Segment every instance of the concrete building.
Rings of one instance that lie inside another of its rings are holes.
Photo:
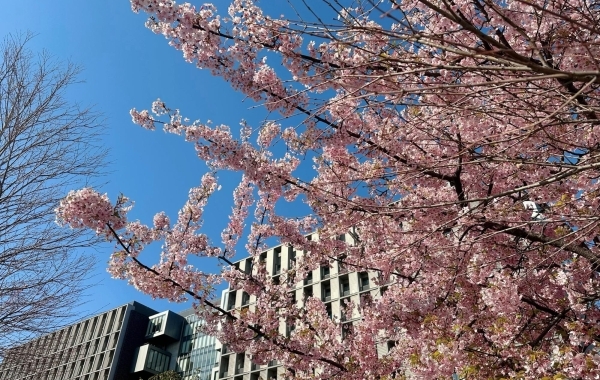
[[[132,380],[147,379],[153,375],[169,370],[174,370],[180,373],[184,380],[209,380],[216,365],[217,353],[215,349],[216,339],[197,332],[197,328],[202,322],[190,311],[179,314],[170,311],[158,312],[137,302],[132,302],[72,325],[24,344],[9,351],[9,357],[0,364],[0,380]]]
[[[261,365],[254,364],[245,353],[233,353],[214,338],[200,333],[196,330],[203,322],[190,310],[180,313],[169,311],[158,312],[135,301],[83,321],[15,348],[18,352],[18,360],[0,364],[0,380],[132,380],[147,379],[156,374],[172,369],[181,374],[184,380],[253,380],[278,379],[285,370],[280,364],[274,361]],[[351,301],[357,305],[380,296],[386,290],[386,286],[378,286],[371,280],[378,275],[373,272],[355,272],[345,267],[338,261],[333,261],[307,274],[306,278],[296,284],[293,294],[300,308],[307,297],[319,297],[324,303],[329,317],[340,321],[341,333],[353,330],[353,324],[361,318],[357,311],[348,316],[343,314],[344,301]],[[305,253],[288,246],[276,246],[260,254],[258,258],[246,258],[234,263],[239,269],[251,273],[257,264],[265,265],[270,276],[275,278],[294,267],[296,259]],[[255,296],[239,290],[228,288],[223,293],[221,306],[228,310],[254,309]],[[378,354],[384,355],[392,348],[388,342],[377,345]],[[282,323],[279,328],[280,335],[292,334],[293,328]],[[352,244],[351,233],[337,237]],[[314,233],[306,239],[318,239]]]
[[[350,331],[356,321],[360,319],[360,315],[356,312],[351,315],[343,315],[343,302],[350,300],[357,305],[371,298],[379,297],[386,290],[386,286],[376,286],[372,280],[378,275],[373,272],[354,272],[345,267],[338,261],[332,261],[329,266],[324,266],[309,273],[303,281],[297,283],[293,295],[300,307],[307,297],[319,297],[325,304],[329,317],[341,320],[340,328],[343,336],[345,331]],[[220,350],[219,369],[216,379],[231,380],[244,380],[275,379],[280,377],[284,370],[275,360],[265,365],[256,365],[243,353],[232,353],[223,346]],[[275,278],[293,267],[296,259],[305,253],[286,246],[276,246],[260,254],[258,261],[265,264],[269,274]],[[252,311],[255,297],[239,290],[229,288],[224,293],[222,306],[228,310],[248,308]],[[236,262],[236,266],[250,274],[256,264],[256,259],[249,257]],[[380,355],[386,354],[392,347],[386,342],[375,347]],[[281,323],[279,333],[283,335],[290,335],[292,327]],[[351,233],[338,236],[338,239],[352,244]],[[308,239],[318,239],[317,234],[307,236]]]

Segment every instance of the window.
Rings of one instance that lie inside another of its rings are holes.
[[[88,340],[93,338],[95,334],[96,327],[97,325],[98,319],[97,317],[93,319],[92,322],[87,338]]]
[[[336,238],[336,240],[337,240],[345,242],[346,240],[346,235],[344,234],[340,234],[342,235],[338,235]]]
[[[286,327],[286,335],[289,337],[295,329],[295,324],[287,324]]]
[[[97,357],[97,360],[95,369],[98,370],[103,367],[104,352]]]
[[[396,345],[396,341],[391,340],[387,342],[387,346],[388,352],[392,350]]]
[[[338,273],[347,273],[348,271],[347,264],[346,266],[345,261],[347,257],[346,255],[343,255],[339,257],[337,261],[338,269]]]
[[[340,286],[340,297],[350,296],[350,286],[348,277],[347,275],[339,278]]]
[[[163,315],[156,317],[149,320],[146,336],[150,336],[162,331],[162,327],[165,317],[166,316]]]
[[[359,287],[360,291],[368,290],[370,287],[369,280],[369,276],[367,272],[361,272],[358,274],[359,280]]]
[[[305,285],[312,284],[313,280],[313,276],[312,271],[309,271],[307,274],[306,278],[304,279],[304,283]]]
[[[261,264],[265,264],[266,262],[267,255],[266,252],[263,252],[259,257],[259,263]]]
[[[321,279],[326,279],[330,277],[330,269],[328,265],[325,265],[320,268],[321,275]]]
[[[222,357],[221,362],[220,373],[219,377],[222,378],[226,377],[228,376],[229,360],[229,356],[224,356],[226,357]]]
[[[117,343],[118,341],[119,333],[113,333],[111,337],[110,347],[109,347],[111,350],[115,348],[116,348]]]
[[[119,313],[118,322],[116,326],[115,325],[115,330],[120,330],[121,327],[123,323],[123,321],[125,314],[125,307],[123,307],[119,309]]]
[[[252,274],[253,264],[253,263],[252,259],[247,259],[245,262],[245,274],[250,275]]]
[[[183,338],[180,345],[180,354],[186,354],[190,352],[191,352],[193,344],[193,335],[187,335],[183,337]]]
[[[388,286],[384,286],[380,288],[380,293],[382,297],[388,289]]]
[[[227,309],[230,310],[234,308],[236,303],[236,291],[232,291],[228,293],[228,298]]]
[[[238,374],[243,373],[244,369],[245,359],[245,354],[243,353],[238,353],[236,356],[235,373]]]
[[[81,360],[77,362],[76,363],[74,374],[76,376],[80,375],[83,367],[83,360]]]
[[[242,295],[242,306],[245,306],[249,304],[250,299],[250,295],[248,293],[244,291]]]
[[[102,315],[101,318],[99,325],[98,331],[98,335],[101,335],[105,333],[106,325],[107,314],[106,313]]]
[[[274,249],[274,254],[273,271],[273,275],[277,275],[277,274],[281,273],[281,247],[278,247]]]
[[[305,298],[312,297],[313,295],[313,291],[312,286],[308,286],[304,288],[304,296]]]
[[[368,292],[361,294],[360,301],[361,305],[365,307],[367,307],[372,306],[373,302],[373,299],[371,294],[369,293],[371,292]]]
[[[290,292],[290,296],[292,305],[295,305],[297,302],[296,296],[296,292],[295,290]]]
[[[331,300],[331,289],[330,282],[328,281],[321,283],[322,297],[322,301],[326,302]]]
[[[178,361],[177,366],[178,364],[178,371],[183,372],[185,373],[189,371],[191,366],[190,365],[190,358],[189,356],[185,356],[178,359]]]
[[[333,316],[332,311],[332,305],[331,303],[327,303],[326,306],[326,312],[329,318],[332,319]]]
[[[146,365],[145,367],[152,370],[160,373],[165,371],[169,368],[170,356],[163,353],[150,348],[148,354],[146,361]]]
[[[296,261],[296,251],[291,248],[290,249],[288,259],[288,269],[292,269],[295,267]]]

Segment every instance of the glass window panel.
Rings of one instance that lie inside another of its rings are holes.
[[[166,319],[164,315],[157,317],[150,320],[149,323],[147,333],[146,335],[152,335],[163,330],[163,324],[165,320]]]
[[[116,314],[116,310],[114,310],[110,312],[109,320],[107,328],[107,332],[111,332],[114,331],[114,322]]]
[[[357,275],[359,275],[359,283],[360,289],[361,291],[369,289],[370,285],[369,282],[369,276],[367,272],[361,272]]]

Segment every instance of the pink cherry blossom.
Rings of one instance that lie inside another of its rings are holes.
[[[123,200],[112,206],[105,197],[87,188],[70,194],[57,210],[57,219],[76,228],[90,228],[117,244],[108,270],[151,295],[177,301],[193,298],[198,313],[209,322],[204,328],[237,352],[246,351],[257,364],[277,360],[286,365],[288,379],[449,379],[454,372],[462,378],[583,379],[599,378],[600,266],[600,132],[600,36],[597,6],[586,0],[506,1],[487,0],[359,2],[347,8],[339,2],[324,2],[317,11],[302,9],[292,19],[271,16],[254,0],[233,0],[224,14],[211,4],[198,5],[154,0],[131,0],[132,10],[149,14],[147,26],[182,53],[185,60],[219,77],[276,116],[258,127],[243,123],[240,136],[227,125],[187,121],[178,110],[157,99],[150,111],[131,111],[133,122],[149,130],[161,123],[165,131],[184,137],[213,171],[242,172],[242,179],[234,191],[230,219],[217,246],[201,230],[205,207],[217,187],[215,174],[206,175],[172,223],[163,213],[156,216],[153,227],[126,221]],[[351,327],[343,331],[341,318],[330,318],[319,296],[294,301],[290,294],[304,277],[326,264],[372,275],[372,282],[386,290],[339,307],[345,314],[357,316]],[[257,265],[248,274],[231,263],[237,244],[245,242],[246,254],[259,263],[269,237],[301,253],[293,265],[274,279],[265,265]],[[253,296],[252,309],[226,311],[210,302],[209,293],[221,280]],[[226,264],[221,273],[205,273],[189,264],[189,255],[215,258]],[[313,214],[303,218],[284,217],[280,207],[287,202],[306,202]],[[143,248],[153,240],[164,244],[160,261],[153,265],[143,262]],[[289,336],[279,334],[283,324],[296,326]],[[391,350],[375,350],[393,341]],[[346,242],[335,238],[348,232]]]

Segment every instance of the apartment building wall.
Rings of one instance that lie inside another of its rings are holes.
[[[378,275],[373,272],[356,272],[346,267],[338,261],[332,261],[329,266],[324,266],[311,272],[304,280],[296,284],[294,292],[299,308],[307,297],[318,297],[324,302],[329,318],[341,320],[340,328],[343,336],[344,331],[349,331],[360,318],[360,314],[356,310],[350,315],[344,315],[343,306],[345,302],[350,301],[356,305],[378,297],[385,291],[386,287],[376,286],[373,280]],[[265,365],[256,365],[243,353],[232,353],[224,346],[220,351],[219,370],[213,379],[234,380],[253,380],[277,378],[285,371],[275,360]],[[304,253],[291,247],[279,246],[270,249],[262,253],[258,260],[265,264],[268,272],[273,278],[288,270],[293,268],[296,258],[301,257]],[[222,306],[229,310],[248,307],[253,312],[255,296],[246,294],[241,290],[228,288],[224,293]],[[250,273],[257,264],[255,259],[249,257],[235,263],[240,269]],[[287,326],[282,322],[279,328],[279,333],[283,335],[291,334],[293,326]],[[391,347],[387,343],[376,346],[379,356],[387,353]],[[350,234],[345,234],[337,238],[352,245],[352,238]],[[317,239],[318,235],[314,234],[306,237],[310,239]]]

